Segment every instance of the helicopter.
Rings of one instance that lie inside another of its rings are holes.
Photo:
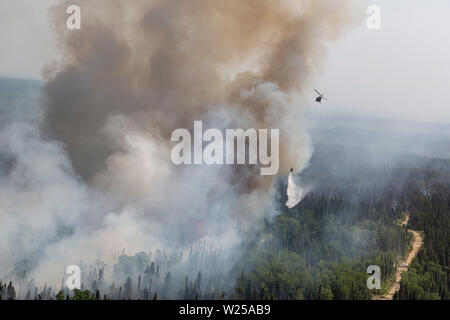
[[[322,99],[328,100],[324,97],[324,94],[321,94],[318,90],[314,89],[319,96],[315,99],[316,102],[321,103],[322,101]]]

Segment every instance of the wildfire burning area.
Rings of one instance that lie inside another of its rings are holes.
[[[263,218],[275,215],[274,176],[262,176],[253,165],[209,166],[176,166],[170,161],[171,133],[178,128],[191,128],[194,121],[201,120],[206,128],[276,128],[280,130],[280,174],[287,175],[293,166],[298,173],[307,165],[313,150],[304,123],[304,90],[309,89],[308,82],[320,72],[327,42],[335,40],[354,24],[356,1],[314,0],[252,0],[240,1],[218,0],[150,1],[88,0],[82,1],[65,1],[52,9],[51,16],[64,58],[47,65],[43,73],[46,79],[40,100],[43,111],[41,119],[30,123],[12,123],[2,129],[1,150],[11,158],[11,165],[2,179],[0,193],[2,207],[0,211],[1,272],[7,279],[32,280],[40,284],[59,285],[66,266],[81,262],[89,272],[84,281],[98,280],[100,269],[103,282],[112,283],[112,273],[123,282],[134,265],[148,264],[155,259],[176,270],[185,270],[195,277],[200,266],[207,263],[199,258],[202,251],[207,257],[209,273],[218,272],[221,259],[237,258],[241,232],[247,231]],[[65,29],[65,16],[60,14],[70,3],[83,7],[83,24],[81,30],[74,31]],[[164,286],[164,275],[154,267],[148,274],[160,276],[160,287]],[[122,249],[130,255],[143,251],[154,253],[117,258]],[[109,268],[96,267],[100,261],[105,261]]]

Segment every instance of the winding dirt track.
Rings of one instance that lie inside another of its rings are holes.
[[[397,269],[394,283],[387,294],[381,295],[373,296],[372,300],[393,300],[393,296],[400,288],[401,276],[402,272],[408,272],[408,267],[402,267],[398,266]],[[411,230],[407,230],[412,233],[413,233],[414,237],[412,250],[409,253],[405,262],[408,266],[412,261],[419,251],[423,244],[423,239],[421,234],[417,231]],[[407,214],[404,221],[402,221],[402,226],[407,225],[410,216]]]

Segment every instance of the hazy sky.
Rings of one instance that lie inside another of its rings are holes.
[[[8,76],[26,78],[40,79],[42,66],[56,57],[56,49],[55,40],[49,26],[48,12],[48,8],[52,5],[59,2],[56,0],[0,0],[0,76]]]
[[[328,107],[384,115],[422,120],[450,122],[450,0],[374,0],[369,3],[380,5],[382,21],[380,30],[369,30],[365,24],[354,30],[331,47],[323,75],[318,78],[314,85],[325,91],[329,98]]]
[[[377,115],[450,122],[450,92],[450,20],[450,0],[372,0],[368,3],[379,5],[382,11],[381,30],[371,31],[363,24],[329,47],[328,59],[324,68],[324,72],[311,86],[323,91],[330,100],[320,107],[356,112],[368,112]],[[0,75],[7,76],[31,78],[39,78],[43,65],[57,58],[56,45],[48,24],[47,11],[49,6],[59,0],[0,0]],[[315,99],[312,91],[310,99]]]

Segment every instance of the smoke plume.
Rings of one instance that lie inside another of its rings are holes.
[[[206,236],[219,246],[230,246],[238,240],[238,232],[252,225],[258,217],[274,213],[271,207],[273,177],[261,177],[253,166],[175,166],[170,162],[171,132],[178,128],[192,129],[194,120],[203,120],[204,126],[218,128],[280,128],[280,174],[287,174],[292,166],[298,173],[307,165],[312,153],[302,114],[306,104],[303,95],[311,78],[320,71],[327,42],[334,40],[355,22],[355,2],[330,0],[251,0],[241,1],[219,0],[185,0],[123,1],[117,0],[71,1],[52,9],[52,16],[64,59],[45,68],[46,83],[41,94],[44,117],[42,126],[43,137],[29,140],[25,130],[3,133],[11,138],[5,143],[21,164],[2,186],[1,196],[17,215],[8,219],[11,231],[26,227],[28,235],[15,246],[12,233],[3,243],[10,243],[4,271],[11,268],[25,251],[34,252],[38,263],[35,269],[42,278],[51,278],[53,271],[82,260],[92,261],[115,250],[125,248],[128,253],[158,247],[186,246]],[[64,10],[70,3],[80,6],[82,14],[82,30],[66,30]],[[35,165],[24,160],[29,154]]]

